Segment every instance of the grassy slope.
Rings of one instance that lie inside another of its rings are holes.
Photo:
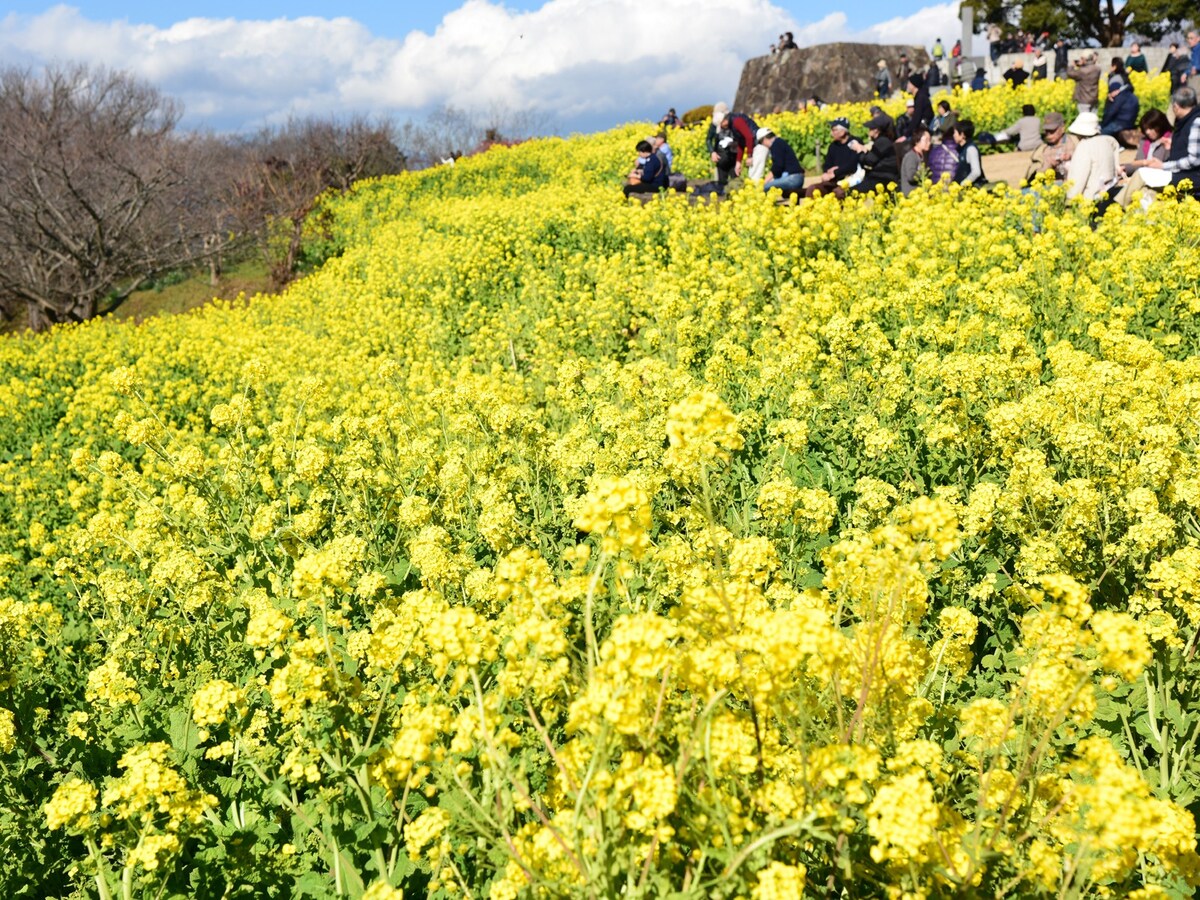
[[[211,286],[207,269],[196,269],[178,282],[155,286],[135,292],[116,308],[103,314],[115,320],[140,322],[153,316],[183,313],[203,306],[215,299],[233,299],[242,294],[249,296],[270,291],[270,279],[264,264],[259,259],[251,259],[235,266],[225,272],[217,286]],[[0,320],[0,333],[18,332],[27,329],[27,321],[23,312],[11,321]]]

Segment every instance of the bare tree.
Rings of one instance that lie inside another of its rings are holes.
[[[398,133],[398,141],[403,148],[411,168],[425,168],[485,149],[496,144],[512,144],[551,130],[549,116],[535,111],[514,110],[502,104],[494,104],[486,110],[468,111],[449,105],[440,106],[429,113],[422,122],[407,121]]]
[[[314,118],[291,121],[280,129],[264,131],[240,144],[243,160],[241,172],[233,184],[231,201],[242,233],[256,235],[276,285],[281,286],[295,276],[310,216],[323,192],[330,190],[344,191],[360,179],[401,172],[407,163],[396,145],[393,126],[387,122],[373,122],[361,116],[344,121]]]
[[[96,314],[102,298],[122,299],[155,274],[177,266],[196,251],[178,189],[184,180],[174,130],[180,112],[176,103],[126,73],[77,66],[49,69],[39,78],[24,70],[9,69],[0,74],[0,309],[10,318],[19,304],[27,304],[31,326],[38,330],[57,322],[86,320]]]

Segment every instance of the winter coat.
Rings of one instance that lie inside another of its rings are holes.
[[[1093,64],[1078,66],[1067,71],[1065,77],[1076,81],[1073,97],[1075,103],[1085,105],[1097,106],[1099,95],[1099,80],[1101,73],[1100,66]]]

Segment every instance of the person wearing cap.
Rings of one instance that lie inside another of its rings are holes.
[[[1043,172],[1054,171],[1056,180],[1063,180],[1066,176],[1068,164],[1078,143],[1078,139],[1068,133],[1063,115],[1057,112],[1050,112],[1042,119],[1042,143],[1033,151],[1025,176],[1025,181],[1031,181]]]
[[[824,193],[833,193],[840,198],[845,195],[840,183],[854,176],[859,168],[859,155],[851,146],[850,121],[845,118],[836,118],[830,122],[830,141],[823,160],[823,174],[805,191],[805,196],[811,198]]]
[[[914,108],[912,121],[914,125],[922,125],[928,127],[932,121],[934,115],[928,86],[920,73],[913,73],[909,78],[907,88],[909,93],[913,95]]]
[[[1140,112],[1140,101],[1122,76],[1113,75],[1108,81],[1108,96],[1100,126],[1101,134],[1112,136],[1122,144],[1130,147],[1135,146],[1137,135],[1135,130]]]
[[[1185,85],[1171,94],[1172,108],[1175,118],[1171,146],[1166,162],[1153,159],[1147,162],[1146,167],[1160,169],[1171,174],[1172,184],[1177,185],[1185,179],[1191,181],[1193,195],[1200,199],[1200,107],[1197,103],[1197,91],[1189,85]]]
[[[856,140],[851,141],[850,146],[857,154],[858,165],[865,169],[865,176],[852,190],[867,192],[872,191],[879,185],[885,186],[899,184],[899,169],[894,140],[891,135],[893,124],[891,119],[885,115],[878,115],[864,123],[872,142],[869,150]]]
[[[1076,82],[1073,94],[1073,99],[1076,104],[1079,113],[1090,112],[1095,112],[1098,104],[1099,91],[1100,67],[1097,62],[1098,57],[1094,51],[1076,60],[1074,67],[1065,73],[1065,77]]]
[[[750,160],[748,167],[745,171],[746,178],[757,184],[763,184],[766,172],[766,168],[770,155],[768,148],[762,142],[756,142]]]
[[[770,128],[762,127],[756,132],[756,141],[768,149],[771,159],[771,168],[764,178],[763,190],[780,189],[785,197],[802,191],[804,182],[804,171],[794,151],[786,140],[775,135]]]
[[[1024,104],[1022,108],[1022,116],[1016,120],[1013,124],[994,134],[995,141],[999,143],[1015,141],[1019,152],[1030,152],[1036,149],[1041,142],[1042,126],[1042,120],[1037,116],[1035,106],[1031,104]]]
[[[1094,201],[1106,196],[1108,188],[1115,184],[1121,170],[1120,159],[1120,146],[1113,136],[1101,135],[1099,117],[1093,112],[1084,112],[1079,114],[1069,127],[1069,132],[1080,140],[1068,166],[1066,179],[1069,183],[1067,200],[1079,196]]]

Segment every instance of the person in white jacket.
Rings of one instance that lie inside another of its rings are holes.
[[[1083,112],[1073,121],[1068,130],[1079,139],[1068,166],[1066,179],[1070,184],[1067,191],[1067,199],[1080,196],[1093,201],[1105,196],[1107,189],[1116,182],[1120,168],[1120,145],[1114,137],[1100,134],[1099,117],[1093,112]]]

